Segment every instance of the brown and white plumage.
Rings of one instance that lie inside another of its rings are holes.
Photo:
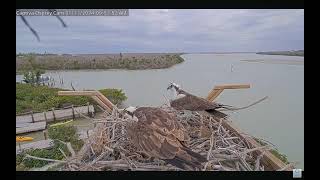
[[[181,89],[178,84],[172,83],[171,83],[167,89],[172,89],[174,90],[176,94],[176,98],[170,101],[170,106],[177,110],[181,110],[200,111],[206,111],[212,113],[220,113],[220,112],[216,110],[221,109],[230,109],[234,107],[226,105],[225,105],[218,103],[212,102],[200,97],[198,97],[187,92]]]
[[[134,144],[143,150],[152,157],[158,158],[163,160],[175,166],[185,170],[197,170],[201,168],[201,163],[206,161],[206,158],[197,153],[194,152],[184,145],[183,142],[188,138],[182,126],[175,117],[171,115],[165,111],[159,108],[151,107],[140,107],[135,110],[132,115],[139,120],[128,127],[128,133],[132,140]]]

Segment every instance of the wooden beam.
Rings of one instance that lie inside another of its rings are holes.
[[[224,85],[218,85],[214,87],[217,89],[245,89],[250,88],[250,84],[226,84]]]
[[[104,96],[101,92],[97,91],[97,95],[96,96],[103,102],[111,109],[113,109],[114,105],[111,101]]]
[[[97,91],[58,91],[58,95],[61,96],[89,96],[93,98],[96,102],[106,110],[109,112],[111,112],[114,106],[112,102],[105,97],[101,92]]]
[[[241,89],[250,88],[250,84],[227,84],[223,85],[218,85],[213,88],[210,92],[207,97],[208,100],[211,101],[215,100],[223,91],[223,90],[228,89]]]
[[[61,96],[93,96],[97,95],[97,92],[95,91],[58,91],[58,95]]]
[[[277,170],[282,168],[286,166],[286,164],[280,160],[280,159],[275,156],[269,151],[267,151],[264,155],[261,161],[264,165],[266,170]],[[252,137],[244,136],[244,133],[231,122],[229,121],[224,121],[226,120],[222,121],[222,126],[234,133],[241,138],[246,140],[253,148],[258,147],[263,145],[260,144],[254,139]],[[258,150],[254,152],[254,155],[257,156],[262,153],[262,150]],[[286,170],[291,172],[293,167],[290,167]],[[213,91],[208,94],[210,95]],[[208,97],[207,100],[210,100]]]
[[[109,112],[112,112],[112,109],[108,108],[110,107],[108,106],[102,101],[101,100],[101,99],[96,96],[91,96],[92,98],[93,99],[104,109]]]
[[[224,89],[218,89],[214,88],[212,92],[211,90],[211,92],[208,96],[207,98],[209,101],[213,101],[215,99],[222,93]]]

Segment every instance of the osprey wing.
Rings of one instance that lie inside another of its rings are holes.
[[[202,111],[211,109],[215,109],[219,107],[219,105],[215,103],[211,102],[207,100],[190,94],[185,95],[187,96],[171,101],[170,105],[174,108],[178,110],[185,110],[198,111]]]
[[[171,164],[181,168],[189,170],[193,170],[200,167],[202,162],[206,161],[206,159],[200,155],[192,151],[186,147],[182,145],[180,141],[184,139],[184,132],[178,122],[177,119],[166,112],[158,108],[144,107],[143,108],[139,108],[135,111],[135,115],[140,120],[133,126],[130,134],[135,137],[133,141],[136,144],[147,153],[151,156],[159,158],[164,160]]]

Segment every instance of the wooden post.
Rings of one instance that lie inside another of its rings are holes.
[[[46,112],[47,111],[43,112],[45,120],[47,123],[47,119]]]
[[[55,115],[54,108],[53,106],[52,110],[54,121],[56,121],[56,116]]]
[[[89,116],[90,112],[90,105],[89,107],[90,103],[88,102],[87,101],[87,107],[88,113],[87,113]]]
[[[44,136],[44,139],[47,140],[47,133],[45,129],[43,132]]]
[[[72,109],[73,121],[75,118],[74,107],[73,103],[71,107],[72,107]]]
[[[34,119],[33,112],[32,110],[31,113],[32,123],[34,123]]]

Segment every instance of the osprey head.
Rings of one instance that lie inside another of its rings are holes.
[[[176,90],[180,89],[180,86],[177,84],[173,82],[171,82],[167,88],[167,90],[169,90],[173,88]]]
[[[124,111],[133,117],[134,116],[134,112],[137,108],[138,107],[130,106],[129,107],[124,109]]]

